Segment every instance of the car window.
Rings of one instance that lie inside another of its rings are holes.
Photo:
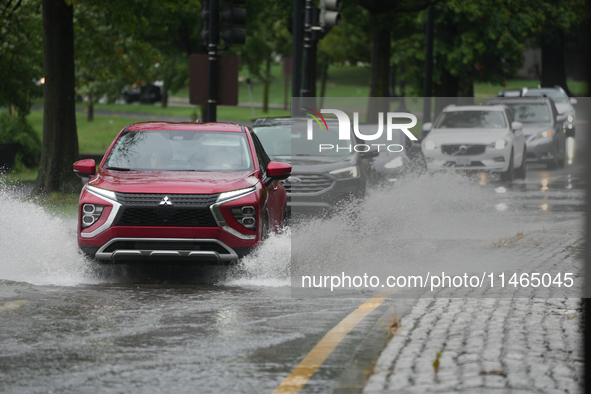
[[[320,127],[317,122],[312,122],[312,138],[308,140],[308,122],[302,121],[300,122],[294,122],[291,126],[287,125],[279,125],[260,127],[254,127],[254,132],[259,138],[266,151],[275,159],[279,160],[283,157],[300,156],[317,156],[338,158],[347,156],[352,154],[353,150],[351,139],[343,140],[339,140],[339,126],[337,122],[327,121],[328,128],[323,125]],[[336,147],[333,149],[319,150],[320,145]],[[350,138],[354,138],[352,132]]]
[[[137,170],[168,171],[213,171],[232,172],[252,170],[253,166],[250,151],[244,134],[238,133],[203,131],[162,131],[131,131],[123,135],[118,139],[110,153],[105,165],[106,168]]]
[[[452,111],[442,113],[437,122],[435,128],[443,129],[450,128],[507,128],[505,118],[502,111],[493,111],[475,110],[473,111]]]
[[[515,119],[511,110],[506,110],[505,113],[507,117],[508,121],[510,125],[515,121]]]
[[[291,156],[291,127],[271,126],[273,127],[254,127],[254,134],[264,148],[265,152],[273,158],[287,157]]]
[[[538,104],[507,104],[511,109],[516,120],[523,123],[533,123],[550,122],[551,118],[550,111],[546,103],[542,103]]]
[[[259,163],[260,166],[266,171],[267,166],[270,162],[271,160],[268,156],[263,148],[263,146],[255,134],[251,131],[250,130],[250,134],[252,138]]]
[[[544,96],[549,97],[554,101],[558,103],[569,103],[568,98],[565,94],[558,90],[538,91],[530,91],[532,90],[525,92],[525,96],[530,97],[537,97]]]

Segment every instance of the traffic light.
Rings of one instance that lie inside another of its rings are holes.
[[[342,2],[341,0],[321,0],[320,9],[320,25],[323,27],[331,27],[335,26],[339,24],[341,18],[338,11],[341,8]]]
[[[225,42],[227,47],[228,47],[234,44],[244,44],[246,39],[246,29],[240,28],[236,28],[235,25],[246,25],[246,9],[242,8],[234,8],[235,5],[245,4],[247,0],[224,0],[224,10],[221,14],[221,18],[224,23],[224,28],[220,35],[220,36]]]
[[[209,43],[209,0],[202,0],[201,19],[201,31],[200,35],[202,46],[207,47]]]

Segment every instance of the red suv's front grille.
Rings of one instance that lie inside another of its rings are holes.
[[[178,227],[217,227],[216,223],[209,208],[218,198],[218,194],[195,195],[187,194],[143,194],[117,193],[117,199],[122,205],[122,211],[115,223],[118,226],[155,226]]]

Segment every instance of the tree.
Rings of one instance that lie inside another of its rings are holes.
[[[337,26],[333,27],[329,34],[320,41],[318,47],[319,54],[318,56],[321,60],[322,76],[320,88],[320,97],[324,97],[329,66],[336,65],[365,64],[368,68],[370,64],[370,22],[369,13],[364,9],[357,6],[353,3],[349,2],[344,4],[340,12],[342,16],[341,23]]]
[[[71,192],[79,190],[80,186],[80,181],[72,170],[72,163],[78,159],[79,152],[75,113],[74,42],[73,15],[73,7],[62,0],[42,0],[44,51],[44,109],[42,150],[38,177],[35,184],[36,192],[50,192],[54,191]]]
[[[269,87],[274,78],[271,72],[271,65],[281,58],[289,55],[291,51],[291,40],[287,28],[291,10],[291,0],[259,0],[247,3],[247,35],[245,45],[237,45],[230,50],[240,56],[241,66],[247,68],[251,77],[255,78],[263,83],[263,112],[268,113]]]
[[[154,81],[157,65],[162,61],[162,57],[154,47],[138,38],[134,33],[134,29],[127,29],[128,24],[121,25],[113,23],[111,15],[104,12],[103,5],[99,2],[88,1],[77,3],[74,12],[75,42],[75,64],[77,92],[82,95],[87,105],[88,120],[93,121],[93,104],[104,96],[109,101],[113,101],[120,97],[124,87]]]
[[[380,0],[357,0],[359,5],[369,11],[370,19],[371,49],[371,66],[370,97],[390,97],[390,69],[391,47],[391,30],[398,20],[399,13],[414,12],[419,11],[432,5],[436,0],[424,0],[418,1],[398,0],[385,2]],[[375,103],[370,100],[369,106],[374,109],[378,104],[384,107],[372,111],[368,111],[368,123],[377,123],[378,112],[387,112],[386,103],[383,99]]]
[[[538,10],[538,18],[539,22],[536,27],[538,39],[542,54],[541,63],[542,68],[541,81],[541,86],[548,87],[561,86],[571,96],[566,80],[565,61],[565,39],[566,35],[577,32],[582,29],[584,22],[588,15],[588,10],[586,6],[586,2],[582,0],[561,0],[557,1],[544,1],[540,2]]]
[[[41,79],[43,75],[42,24],[39,2],[28,0],[2,0],[0,5],[0,106],[14,108],[19,117],[24,117],[29,113],[33,98],[41,96],[43,89],[34,82]]]
[[[156,70],[154,70],[154,78],[163,81],[162,94],[162,106],[166,107],[169,92],[173,93],[189,85],[189,56],[194,53],[205,53],[206,51],[202,48],[200,34],[201,26],[199,25],[202,3],[196,0],[181,1],[169,0],[162,2],[152,2],[151,7],[142,7],[142,20],[150,20],[149,25],[138,31],[138,38],[143,42],[147,43],[159,52],[161,59]]]

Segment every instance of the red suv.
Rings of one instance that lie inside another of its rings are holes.
[[[237,124],[221,123],[186,123],[146,122],[128,125],[119,133],[100,164],[97,173],[94,160],[82,160],[74,163],[74,171],[82,177],[91,177],[81,192],[79,207],[78,244],[84,253],[99,260],[171,259],[228,262],[236,260],[246,254],[263,240],[271,229],[277,230],[282,226],[287,202],[285,189],[279,181],[288,178],[292,166],[270,160],[252,129]]]

